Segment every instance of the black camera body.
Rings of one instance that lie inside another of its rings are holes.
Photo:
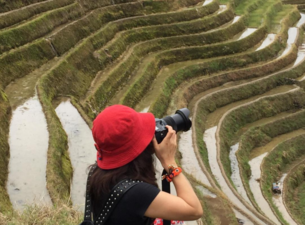
[[[187,108],[184,108],[177,110],[174,115],[168,116],[165,117],[161,119],[155,118],[156,125],[155,130],[155,136],[158,143],[161,143],[168,131],[166,127],[166,125],[168,125],[172,127],[176,132],[183,131],[187,131],[191,128],[192,124],[191,120],[189,118],[190,112]]]

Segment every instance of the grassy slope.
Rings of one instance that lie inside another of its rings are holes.
[[[285,183],[286,193],[284,196],[284,200],[290,212],[295,220],[300,224],[305,224],[305,214],[302,212],[305,212],[305,166],[304,164],[300,164],[287,175],[289,176],[285,179]]]
[[[39,81],[37,89],[38,89],[39,97],[45,113],[48,124],[49,134],[49,147],[48,154],[47,177],[47,187],[53,202],[60,203],[69,201],[70,186],[70,182],[72,175],[72,170],[67,150],[67,137],[64,131],[52,105],[53,99],[62,94],[65,95],[73,94],[78,95],[85,92],[93,77],[87,73],[85,74],[82,70],[90,69],[99,65],[92,65],[96,63],[96,59],[93,59],[94,44],[87,39],[84,45],[75,49],[75,51],[67,56],[73,58],[75,65],[69,64],[66,60],[62,60],[60,66],[55,66],[56,69],[46,72]],[[143,7],[149,12],[159,10],[162,10],[157,7],[164,6],[165,2],[151,4],[147,1],[147,6]],[[136,8],[133,8],[134,4],[130,4],[128,15]],[[87,61],[89,57],[89,63],[84,62],[83,58],[84,56]],[[81,67],[86,64],[86,68]],[[58,84],[54,87],[54,83]],[[74,65],[78,68],[73,68]],[[191,3],[195,1],[192,0]]]
[[[0,88],[0,172],[1,170],[0,177],[0,212],[6,212],[10,210],[11,210],[11,203],[10,203],[8,195],[6,191],[6,183],[8,172],[9,148],[8,141],[9,125],[11,114],[11,109],[8,100],[6,96],[2,91]]]

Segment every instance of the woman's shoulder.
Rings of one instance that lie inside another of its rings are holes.
[[[136,185],[135,185],[129,190],[127,195],[125,195],[129,197],[127,198],[138,199],[141,201],[145,201],[146,200],[150,201],[154,199],[158,194],[160,192],[159,188],[151,184],[144,182],[138,181],[140,182],[136,182]]]
[[[160,189],[157,187],[151,184],[145,182],[139,181],[140,182],[135,181],[137,182],[135,186],[131,189],[132,192],[143,191],[149,191],[158,192],[156,193],[160,192]]]

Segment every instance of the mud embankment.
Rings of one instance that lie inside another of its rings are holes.
[[[86,182],[87,182],[88,167],[96,162],[96,151],[94,145],[94,141],[92,135],[91,130],[83,119],[80,115],[75,107],[68,101],[64,101],[59,104],[56,109],[56,112],[67,135],[69,148],[68,149],[71,162],[73,169],[73,176],[71,186],[71,191],[70,193],[72,202],[74,208],[78,210],[83,211],[85,199]]]

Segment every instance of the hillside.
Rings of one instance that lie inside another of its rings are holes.
[[[190,131],[179,134],[179,153],[177,159],[200,199],[204,210],[201,220],[190,222],[186,224],[243,224],[305,224],[305,169],[304,165],[305,105],[305,41],[304,37],[305,15],[305,0],[134,0],[0,0],[0,170],[0,224],[38,224],[78,224],[82,216],[87,167],[95,161],[95,154],[90,129],[92,122],[99,112],[109,105],[124,104],[143,112],[151,112],[158,118],[173,114],[178,109],[186,107],[190,109],[193,125]],[[272,193],[272,184],[280,181],[282,194]],[[157,176],[161,169],[157,163]]]

